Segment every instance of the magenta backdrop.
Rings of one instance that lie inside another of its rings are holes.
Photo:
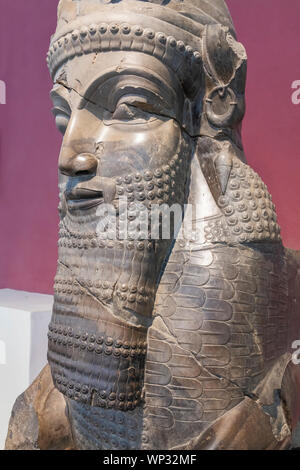
[[[0,105],[0,207],[1,219],[0,242],[0,288],[6,287],[31,291],[51,293],[57,254],[57,204],[57,161],[61,139],[55,128],[50,109],[49,91],[51,84],[45,62],[49,39],[55,28],[57,0],[0,0],[0,79],[7,83],[7,105]],[[299,192],[298,188],[300,164],[299,156],[300,140],[299,124],[300,106],[293,105],[291,99],[293,81],[300,80],[299,62],[300,16],[300,0],[227,0],[241,41],[246,47],[249,60],[247,94],[247,111],[243,132],[245,148],[248,161],[260,174],[268,186],[276,204],[285,244],[293,248],[300,248]]]

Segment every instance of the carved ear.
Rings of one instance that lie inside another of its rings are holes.
[[[242,149],[240,132],[241,122],[245,112],[245,88],[247,61],[247,57],[244,47],[234,39],[227,28],[219,24],[206,25],[202,41],[202,49],[203,63],[205,78],[205,90],[202,96],[202,112],[200,128],[200,135],[205,136],[221,138],[226,138]]]
[[[197,150],[198,157],[205,177],[216,201],[226,190],[231,171],[233,157],[236,156],[245,162],[241,138],[241,124],[245,111],[245,90],[247,59],[244,47],[234,39],[227,28],[219,24],[206,25],[202,41],[202,51],[205,80],[205,89],[202,95],[202,109],[200,129]]]

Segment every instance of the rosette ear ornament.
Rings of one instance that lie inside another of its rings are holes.
[[[230,127],[234,123],[235,119],[235,112],[237,108],[238,104],[235,94],[230,87],[218,86],[211,91],[206,99],[206,113],[208,121],[215,127]]]
[[[225,194],[232,167],[232,160],[234,156],[245,162],[241,137],[241,124],[245,111],[245,89],[247,58],[244,47],[235,38],[226,26],[219,24],[207,24],[202,39],[202,54],[205,79],[205,89],[203,99],[203,109],[200,133],[199,157],[202,161],[201,165],[211,190],[217,199]],[[206,159],[213,159],[213,164],[203,163]],[[217,185],[210,182],[215,180],[219,181]]]
[[[204,112],[209,125],[221,129],[226,133],[230,129],[236,131],[244,115],[245,109],[245,101],[244,97],[245,91],[246,67],[246,54],[242,45],[236,41],[230,33],[227,27],[219,25],[207,25],[203,34],[202,49],[203,62],[206,79],[206,95],[204,98]]]

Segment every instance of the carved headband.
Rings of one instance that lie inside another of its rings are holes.
[[[122,51],[129,50],[149,54],[159,59],[167,65],[183,79],[188,69],[192,75],[196,81],[201,71],[202,65],[202,57],[200,52],[187,45],[182,40],[177,40],[172,36],[168,36],[164,33],[155,31],[149,28],[143,28],[138,25],[111,23],[110,24],[102,23],[98,25],[94,23],[74,30],[51,43],[47,58],[47,62],[53,79],[57,71],[65,62],[77,56],[94,52],[102,52],[115,50]]]

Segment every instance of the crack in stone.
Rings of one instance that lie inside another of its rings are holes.
[[[161,113],[156,113],[153,111],[149,112],[144,110],[143,107],[138,106],[132,103],[131,103],[127,106],[137,109],[142,110],[155,117],[159,118],[163,117],[164,118],[172,119],[178,124],[180,128],[186,135],[192,139],[197,139],[203,137],[203,136],[199,134],[191,135],[186,128],[184,128],[178,119],[177,119],[173,116],[167,114]],[[102,105],[99,105],[99,103],[97,103],[84,96],[77,90],[59,79],[56,79],[55,84],[62,86],[69,91],[72,91],[76,93],[80,98],[93,105],[110,113],[112,113],[113,112]]]
[[[211,376],[212,376],[218,379],[224,380],[229,383],[230,383],[236,387],[239,391],[241,391],[244,397],[247,397],[255,401],[259,398],[254,394],[249,393],[251,392],[246,392],[236,383],[228,378],[212,372],[200,362],[199,361],[196,356],[194,352],[189,350],[185,348],[179,343],[178,339],[170,330],[168,326],[165,322],[161,315],[157,315],[158,318],[160,318],[167,330],[171,338],[175,340],[176,345],[185,352],[193,357],[197,364],[200,368]]]
[[[102,300],[96,297],[86,286],[82,285],[75,275],[72,269],[73,268],[71,268],[60,260],[59,259],[58,263],[71,273],[72,276],[74,280],[82,289],[85,292],[89,295],[99,303],[101,304],[101,305],[106,311],[114,316],[115,316],[110,310],[104,302],[102,302]]]
[[[69,86],[69,85],[62,81],[58,79],[55,82],[55,84],[62,86],[70,92],[70,91],[74,91],[81,99],[83,99],[89,103],[94,105],[105,110],[106,111],[110,112],[109,110],[102,106],[98,106],[100,105],[96,103],[82,95],[74,88]]]
[[[139,323],[135,323],[128,318],[125,318],[121,316],[117,316],[112,309],[109,308],[103,301],[90,291],[90,289],[86,286],[82,285],[82,283],[78,280],[70,267],[59,260],[58,263],[70,272],[74,280],[81,288],[85,293],[89,295],[95,300],[104,308],[107,313],[111,315],[117,320],[122,322],[126,326],[134,327],[149,328],[149,324],[145,323],[145,321],[143,317],[139,315],[135,311],[125,308],[126,311],[132,315],[132,317],[136,319]],[[116,280],[112,286],[112,298],[113,298],[118,280]]]
[[[179,342],[177,337],[173,334],[161,315],[159,313],[156,317],[160,318],[167,330],[169,334],[169,336],[175,340],[177,346],[187,353],[191,355],[194,359],[200,368],[209,374],[219,379],[224,380],[231,384],[235,387],[242,393],[244,397],[247,397],[254,401],[257,401],[259,397],[253,393],[249,391],[243,389],[239,384],[232,380],[224,376],[215,373],[211,371],[201,363],[194,352],[187,349],[182,346]],[[183,268],[176,282],[176,286],[180,280],[184,275],[184,268],[190,261],[189,257],[184,260],[183,264]],[[201,356],[204,358],[207,356]]]

